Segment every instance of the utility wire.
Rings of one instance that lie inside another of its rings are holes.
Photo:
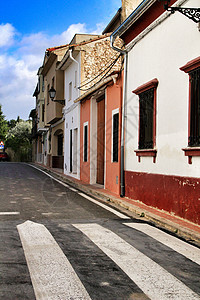
[[[87,91],[92,88],[96,85],[103,79],[105,78],[105,77],[109,72],[115,64],[121,55],[121,53],[106,69],[98,75],[94,78],[85,84],[77,88],[83,91]],[[105,72],[105,70],[107,70],[108,68],[108,71],[101,77],[99,81],[98,81],[92,86],[88,88],[82,89],[83,86],[87,85],[91,82],[93,81],[103,73]]]
[[[80,86],[81,87],[85,86],[86,85],[92,81],[94,80],[108,69],[115,59],[114,60],[112,59],[115,58],[116,58],[117,55],[116,54],[112,56],[110,60],[110,61],[108,61],[105,65],[106,68],[105,69],[100,69],[100,72],[102,70],[102,72],[100,73],[91,80],[85,84],[82,84],[88,80],[86,79],[83,81],[82,82]],[[110,63],[111,59],[112,61],[111,63]]]

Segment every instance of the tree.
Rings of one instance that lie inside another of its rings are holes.
[[[19,121],[21,122],[17,123],[15,127],[11,128],[8,132],[6,136],[6,146],[12,148],[16,155],[20,161],[25,161],[29,159],[29,155],[31,150],[31,132],[32,126],[30,121]]]
[[[0,106],[0,141],[2,140],[4,141],[8,130],[7,121],[5,120],[5,116],[3,115],[1,103]]]

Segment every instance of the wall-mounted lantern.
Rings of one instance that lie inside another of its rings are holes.
[[[54,99],[56,95],[56,91],[52,86],[49,91],[48,91],[50,99],[54,102],[57,102],[61,104],[65,105],[65,100],[54,100]]]

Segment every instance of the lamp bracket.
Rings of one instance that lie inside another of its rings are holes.
[[[171,7],[169,6],[170,0],[165,0],[166,4],[164,4],[164,9],[171,12],[171,13],[175,13],[177,11],[181,13],[193,21],[197,23],[199,23],[200,21],[200,8],[191,8],[175,7]]]
[[[50,99],[54,102],[57,102],[63,105],[65,105],[65,100],[56,100]]]

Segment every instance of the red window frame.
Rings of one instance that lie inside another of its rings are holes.
[[[200,68],[200,56],[190,61],[179,69],[182,71],[183,71],[188,74],[189,73],[194,70],[198,68]],[[192,157],[195,156],[200,156],[200,147],[189,147],[189,146],[187,147],[182,149],[184,152],[186,157],[187,155],[188,157],[188,163],[191,164],[192,164]],[[191,109],[191,79],[189,74],[189,99],[188,118],[188,138],[189,140],[190,133],[190,129],[191,119],[190,121],[191,115],[190,111]]]
[[[136,89],[132,91],[132,92],[140,97],[140,94],[148,90],[153,89],[154,89],[154,102],[153,121],[153,148],[151,149],[140,149],[134,150],[134,151],[138,157],[138,161],[140,162],[141,161],[141,157],[145,157],[148,156],[153,157],[153,161],[155,164],[156,160],[157,150],[155,149],[156,143],[156,101],[157,99],[156,94],[158,83],[159,83],[157,78],[154,78],[154,79],[140,86]],[[139,120],[139,131],[138,135],[140,138],[140,117]],[[139,116],[140,114],[140,103],[139,105]]]

